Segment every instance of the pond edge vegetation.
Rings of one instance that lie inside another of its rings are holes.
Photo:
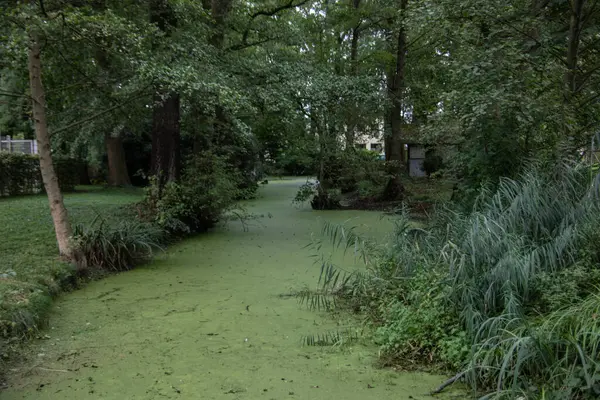
[[[324,223],[321,234],[311,244],[321,270],[318,288],[297,293],[300,303],[313,309],[329,311],[341,308],[358,313],[374,333],[374,340],[380,345],[380,364],[404,369],[425,368],[452,373],[454,377],[433,392],[438,393],[454,382],[463,382],[471,388],[474,396],[486,399],[592,399],[600,396],[600,238],[596,227],[600,225],[600,176],[591,173],[589,165],[566,163],[555,166],[534,165],[517,180],[502,179],[496,190],[484,190],[469,211],[441,206],[427,229],[413,228],[405,208],[395,220],[395,231],[388,244],[374,243],[356,234],[354,227]],[[366,268],[352,272],[331,263],[329,256],[320,253],[325,240],[341,251],[353,253]],[[315,334],[306,343],[317,345],[330,344],[329,334]]]

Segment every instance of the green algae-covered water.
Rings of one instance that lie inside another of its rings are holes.
[[[305,248],[311,234],[319,230],[319,218],[336,222],[352,220],[363,232],[381,237],[392,227],[379,213],[359,211],[316,212],[290,205],[301,180],[273,181],[261,189],[260,198],[247,204],[248,211],[261,216],[246,230],[237,222],[174,246],[150,265],[89,284],[85,289],[68,294],[57,301],[44,339],[35,344],[32,359],[12,373],[9,388],[0,395],[4,399],[347,399],[422,399],[442,381],[442,377],[416,373],[398,373],[373,367],[378,349],[360,344],[339,348],[307,347],[302,345],[302,336],[336,330],[336,321],[325,314],[303,309],[294,298],[281,295],[316,283],[319,271],[309,258],[311,252]]]

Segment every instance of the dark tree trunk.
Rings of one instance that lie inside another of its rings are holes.
[[[175,181],[179,178],[181,165],[180,158],[180,99],[178,93],[170,92],[166,93],[160,90],[155,94],[153,116],[151,174],[157,176],[159,187],[163,187],[167,182]],[[168,0],[150,0],[150,21],[154,23],[168,36],[177,25],[177,21]]]
[[[572,2],[568,40],[568,45],[566,63],[567,70],[564,77],[564,84],[565,88],[564,93],[565,101],[569,102],[573,95],[577,90],[577,84],[576,79],[577,73],[578,57],[583,18],[583,8],[587,0],[573,0]]]
[[[384,144],[385,160],[386,162],[390,161],[391,145],[391,111],[387,109],[384,113]]]
[[[231,145],[233,142],[232,134],[228,116],[227,115],[225,108],[218,104],[215,107],[215,119],[213,129],[215,136],[216,142],[221,146]]]
[[[130,186],[131,182],[128,171],[125,152],[123,146],[123,142],[121,136],[114,137],[107,135],[105,139],[108,162],[108,184],[112,186]]]
[[[231,8],[231,0],[211,0],[211,14],[213,21],[213,33],[211,39],[211,43],[217,50],[222,50],[224,42],[225,34],[225,21],[229,12]]]
[[[389,163],[389,172],[391,176],[383,195],[384,199],[389,200],[394,200],[402,198],[404,192],[404,188],[401,181],[401,176],[405,169],[404,145],[403,140],[403,98],[405,86],[405,70],[407,46],[406,32],[404,26],[403,21],[400,22],[396,40],[396,60],[395,67],[392,72],[388,75],[388,94],[390,98],[391,104],[390,114],[389,118],[391,134],[388,139],[386,145],[386,158]],[[400,8],[403,14],[407,7],[408,0],[400,0]]]
[[[192,103],[190,112],[194,117],[194,126],[191,127],[193,135],[193,154],[198,154],[204,151],[211,149],[214,136],[214,116],[201,107],[193,104]]]
[[[180,175],[180,102],[178,94],[173,93],[163,100],[158,95],[155,101],[160,104],[155,105],[153,113],[151,174],[157,176],[160,187],[164,186],[167,182],[176,181]]]
[[[213,21],[213,32],[210,41],[212,46],[219,52],[223,51],[225,36],[226,20],[231,8],[231,0],[210,0],[211,14]],[[227,114],[223,106],[219,102],[219,98],[215,107],[215,116],[213,130],[217,140],[222,145],[227,144],[231,141],[229,137],[231,132]],[[209,0],[203,0],[206,2],[205,7]]]
[[[405,160],[403,144],[402,129],[404,121],[403,118],[403,98],[405,86],[404,77],[405,79],[405,69],[407,45],[406,32],[402,22],[397,34],[396,57],[395,69],[391,75],[390,84],[388,90],[392,104],[391,108],[390,123],[391,127],[390,150],[389,160],[402,164]],[[408,0],[400,0],[402,12],[406,10]]]
[[[354,146],[356,138],[358,123],[357,117],[359,112],[359,106],[356,104],[352,104],[350,108],[350,112],[347,118],[347,124],[345,132],[346,146],[346,150],[350,151],[354,151]],[[358,73],[358,47],[360,35],[360,29],[361,21],[359,20],[352,30],[350,61],[350,75],[355,77]],[[352,5],[357,16],[361,0],[351,0]]]

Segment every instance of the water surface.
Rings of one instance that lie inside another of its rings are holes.
[[[261,217],[251,222],[247,230],[238,222],[231,222],[226,226],[174,246],[150,265],[89,284],[86,288],[63,296],[55,304],[46,338],[35,344],[32,359],[9,379],[10,387],[1,394],[2,399],[275,399],[424,399],[444,378],[420,373],[398,373],[373,367],[378,349],[360,343],[339,348],[323,348],[302,346],[302,336],[340,329],[339,323],[326,314],[303,309],[293,297],[279,296],[309,285],[315,287],[319,271],[312,263],[306,246],[312,232],[318,232],[320,218],[335,222],[350,220],[366,234],[382,238],[392,225],[378,213],[355,211],[314,212],[307,207],[295,207],[290,203],[301,180],[273,181],[261,189],[260,198],[247,204],[248,210]]]

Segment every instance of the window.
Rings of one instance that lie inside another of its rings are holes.
[[[371,143],[370,146],[370,150],[380,152],[382,151],[383,147],[381,143]]]

